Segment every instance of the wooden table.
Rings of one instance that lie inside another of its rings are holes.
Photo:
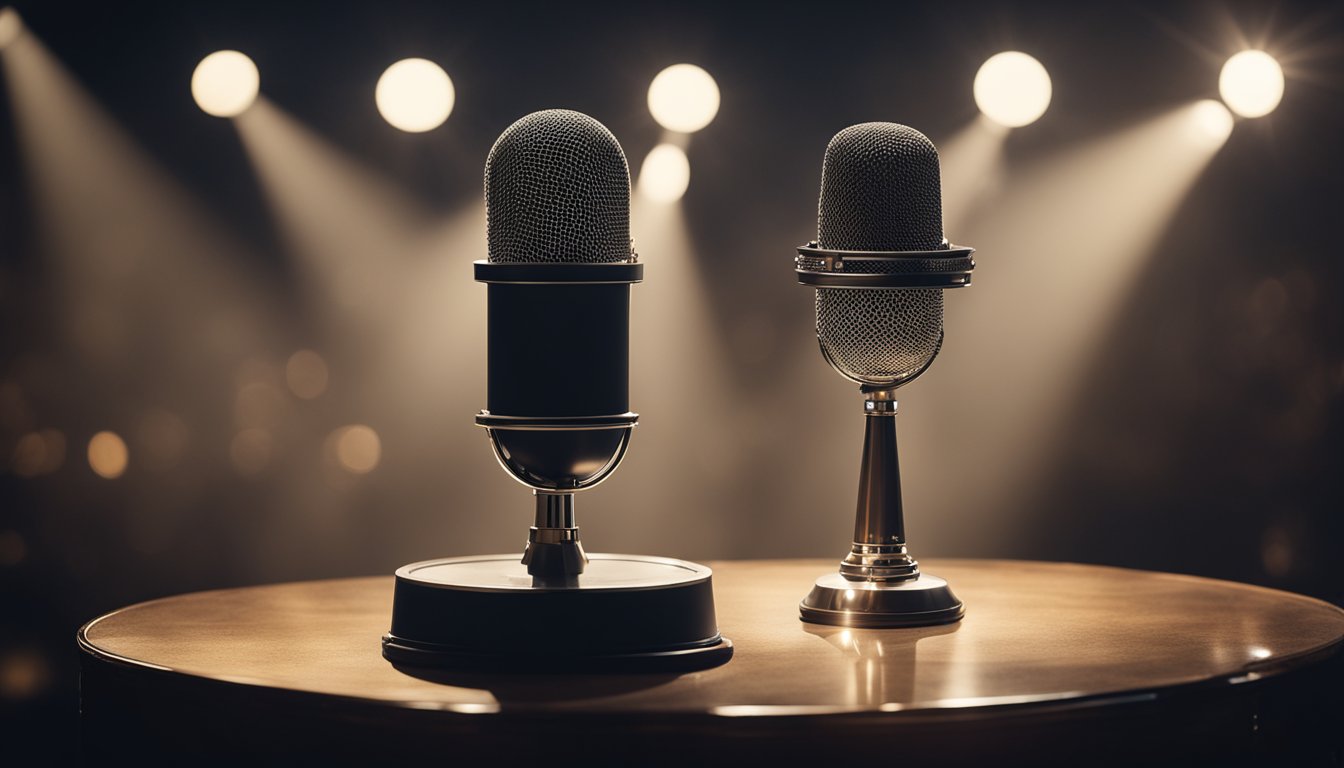
[[[1283,592],[1209,579],[1083,565],[1004,561],[930,561],[922,566],[948,579],[968,608],[962,623],[921,629],[851,630],[800,623],[796,605],[818,575],[836,566],[831,560],[712,562],[719,622],[737,650],[728,665],[692,674],[564,677],[452,674],[396,669],[380,657],[379,638],[390,622],[391,576],[288,584],[189,594],[132,606],[92,621],[81,630],[83,732],[89,756],[256,754],[387,759],[419,756],[444,761],[665,764],[856,759],[1119,763],[1149,757],[1257,762],[1341,759],[1344,611],[1326,603]]]

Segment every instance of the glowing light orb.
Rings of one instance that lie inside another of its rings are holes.
[[[0,49],[4,48],[17,39],[22,33],[24,27],[22,20],[17,11],[12,8],[7,7],[0,10]]]
[[[335,457],[342,468],[354,474],[366,474],[377,467],[381,458],[381,441],[376,431],[366,425],[351,425],[340,429],[333,433]]]
[[[1192,137],[1196,143],[1213,148],[1218,147],[1225,143],[1233,129],[1234,119],[1228,108],[1216,100],[1208,99],[1196,103],[1190,111]]]
[[[679,200],[685,193],[688,187],[690,178],[690,165],[685,152],[677,146],[669,144],[659,144],[647,155],[640,170],[638,185],[638,191],[647,198],[660,203],[670,203]]]
[[[1284,79],[1283,72],[1278,62],[1266,52],[1257,50],[1245,50],[1231,57],[1222,68],[1219,80],[1219,90],[1224,101],[1231,110],[1239,115],[1249,118],[1261,117],[1273,111],[1281,101],[1284,90]]]
[[[137,443],[139,465],[155,471],[162,471],[174,467],[182,457],[189,441],[189,429],[183,420],[174,414],[158,409],[152,409],[143,414],[137,426],[134,442]]]
[[[210,54],[199,63],[193,73],[191,84],[193,97],[199,107],[208,114],[219,117],[234,117],[245,111],[254,103],[259,91],[259,72],[252,60],[240,51],[226,50]]]
[[[713,120],[720,106],[720,91],[713,77],[703,69],[692,64],[683,63],[671,66],[663,70],[653,79],[648,92],[648,107],[655,120],[663,127],[669,130],[684,133],[691,133],[701,130]]]
[[[1010,128],[1022,127],[1036,121],[1044,114],[1050,103],[1052,92],[1051,80],[1044,66],[1030,55],[1021,52],[1011,51],[997,54],[989,58],[977,72],[973,86],[974,98],[979,109],[993,121]]]
[[[317,398],[326,391],[329,374],[327,365],[321,356],[311,350],[300,350],[292,355],[287,361],[285,373],[288,386],[295,396],[308,400]]]
[[[126,470],[128,463],[128,449],[122,438],[115,433],[108,431],[103,431],[94,435],[88,444],[87,455],[90,466],[95,473],[106,479],[114,479],[120,477]]]
[[[387,68],[378,81],[375,91],[375,101],[379,112],[388,123],[401,130],[413,133],[429,131],[441,125],[451,113],[455,103],[455,90],[449,75],[438,65],[421,57],[398,61]]]
[[[236,434],[230,445],[229,451],[231,460],[239,473],[246,476],[257,475],[267,468],[272,456],[273,442],[271,435],[267,430],[253,427],[245,429]]]

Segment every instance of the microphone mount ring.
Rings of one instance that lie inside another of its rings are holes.
[[[816,287],[859,289],[921,288],[926,289],[944,289],[970,286],[974,267],[973,248],[951,245],[944,240],[945,248],[923,251],[856,251],[822,248],[814,241],[798,248],[795,260],[795,269],[799,283]]]

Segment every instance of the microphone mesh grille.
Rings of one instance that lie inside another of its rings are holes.
[[[579,263],[627,261],[632,254],[629,224],[630,181],[627,160],[616,138],[600,122],[584,114],[568,110],[546,110],[527,115],[507,128],[492,147],[485,166],[488,259],[492,262],[568,262]]]
[[[818,215],[818,241],[821,247],[862,251],[913,251],[943,248],[940,174],[937,150],[929,139],[913,128],[893,123],[864,123],[841,130],[829,143],[824,157]]]
[[[818,288],[816,292],[816,334],[830,360],[849,377],[866,383],[879,385],[893,383],[922,369],[938,350],[942,333],[943,291],[938,289],[852,289]]]
[[[901,124],[876,122],[855,125],[838,132],[826,146],[818,211],[818,244],[824,248],[860,251],[928,251],[947,247],[943,241],[939,161],[936,148],[922,133]],[[939,289],[816,289],[816,331],[821,345],[834,364],[850,378],[877,385],[894,383],[923,369],[938,351],[943,327],[943,295]],[[939,271],[930,264],[845,260],[845,271]]]

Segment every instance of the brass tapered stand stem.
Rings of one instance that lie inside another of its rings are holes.
[[[918,578],[919,574],[917,562],[906,551],[895,423],[896,419],[896,401],[891,398],[892,390],[877,390],[865,400],[865,438],[859,485],[854,537],[851,551],[841,563],[840,572],[846,579],[857,581],[900,581]]]
[[[896,403],[893,389],[865,388],[865,440],[861,467],[854,537],[850,552],[841,563],[839,572],[821,576],[800,606],[801,619],[808,622],[857,627],[899,627],[948,623],[962,618],[964,607],[941,578],[919,572],[918,563],[906,551],[896,434]]]

